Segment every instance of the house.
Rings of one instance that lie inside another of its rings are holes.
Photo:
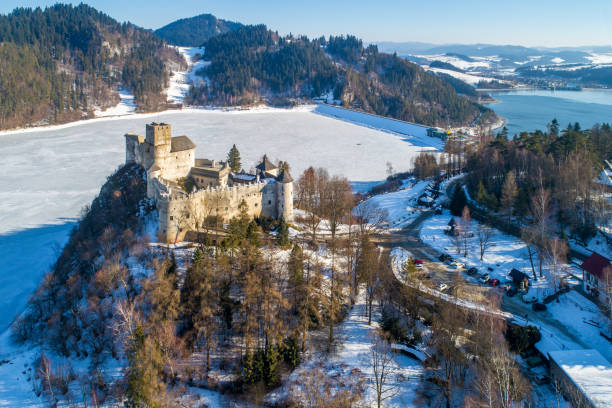
[[[555,385],[559,388],[563,395],[577,407],[603,408],[612,406],[612,365],[596,350],[591,349],[587,350],[558,350],[549,352],[550,372]]]
[[[609,304],[612,296],[612,266],[609,259],[595,252],[593,252],[580,266],[583,272],[583,284],[585,292],[600,300],[606,304]]]
[[[511,278],[513,282],[513,284],[522,289],[527,288],[529,285],[529,276],[523,272],[520,271],[514,268],[510,271],[509,275]]]

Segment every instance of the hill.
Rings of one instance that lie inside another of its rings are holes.
[[[168,83],[170,67],[184,64],[183,58],[163,41],[149,31],[127,23],[121,24],[110,17],[84,4],[77,6],[58,4],[44,9],[19,8],[7,15],[0,15],[0,129],[27,125],[64,122],[91,116],[94,109],[115,105],[120,100],[116,90],[119,86],[127,88],[134,94],[136,103],[140,111],[156,110],[167,102],[163,92]]]
[[[458,125],[468,125],[478,118],[490,118],[495,116],[491,111],[459,95],[451,85],[442,79],[399,57],[379,52],[376,46],[364,47],[362,41],[352,36],[341,36],[311,40],[306,37],[281,36],[262,25],[248,26],[211,38],[206,42],[204,58],[211,63],[197,74],[208,77],[201,87],[191,89],[187,102],[194,104],[247,105],[257,103],[288,104],[323,96],[327,99],[341,100],[344,106],[402,120],[439,126]]]
[[[203,14],[194,17],[177,20],[159,29],[155,30],[155,34],[171,44],[179,46],[200,46],[212,37],[232,31],[243,26],[239,23],[218,19],[214,16],[210,14]]]

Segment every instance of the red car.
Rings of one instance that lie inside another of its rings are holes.
[[[492,287],[499,285],[500,281],[497,279],[493,279],[489,280],[489,282],[490,286],[494,286]]]
[[[415,265],[421,265],[423,264],[423,260],[421,259],[415,259],[414,262]]]

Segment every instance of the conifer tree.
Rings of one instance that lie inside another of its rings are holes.
[[[450,204],[450,210],[452,215],[456,216],[460,216],[464,208],[467,203],[467,199],[463,190],[462,186],[458,184],[455,188]]]
[[[288,226],[284,219],[285,218],[281,216],[281,218],[279,224],[277,238],[277,244],[282,247],[286,247],[290,244],[289,237],[289,233]]]
[[[239,172],[241,168],[241,161],[240,154],[235,144],[234,144],[230,150],[228,154],[228,163],[232,172]]]

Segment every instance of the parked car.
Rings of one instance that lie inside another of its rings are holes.
[[[455,269],[465,269],[465,264],[461,262],[453,261],[455,262],[451,262],[450,266],[454,268]]]
[[[440,208],[436,208],[438,209],[435,209],[434,213],[436,214],[434,215],[440,215],[442,214],[442,210]]]
[[[479,279],[481,283],[486,284],[490,279],[489,275],[487,274],[483,275]]]
[[[498,284],[499,286],[500,281],[497,279],[492,279],[488,281],[489,285],[493,287],[497,286]]]
[[[535,294],[528,292],[522,296],[522,298],[523,302],[528,303],[532,303],[537,301],[538,299],[538,298]]]
[[[487,268],[489,271],[493,271],[495,269],[491,267],[487,267]]]
[[[532,310],[535,311],[546,311],[547,309],[546,305],[542,303],[538,302],[536,302],[532,304]]]
[[[419,264],[415,264],[415,267],[418,269],[423,269],[423,264],[421,263]]]
[[[474,267],[472,267],[468,269],[467,272],[468,275],[473,276],[477,274],[478,273],[478,269]]]
[[[415,265],[421,265],[423,264],[423,260],[421,259],[415,259],[414,262]]]
[[[446,254],[442,254],[441,256],[440,254],[439,260],[442,262],[449,263],[447,262],[452,262],[452,257],[449,256],[451,255]]]
[[[506,291],[506,295],[509,297],[512,297],[516,295],[517,291],[516,289],[512,288]]]
[[[439,291],[443,291],[447,289],[448,289],[448,285],[444,283],[441,283],[438,287],[438,289]]]

